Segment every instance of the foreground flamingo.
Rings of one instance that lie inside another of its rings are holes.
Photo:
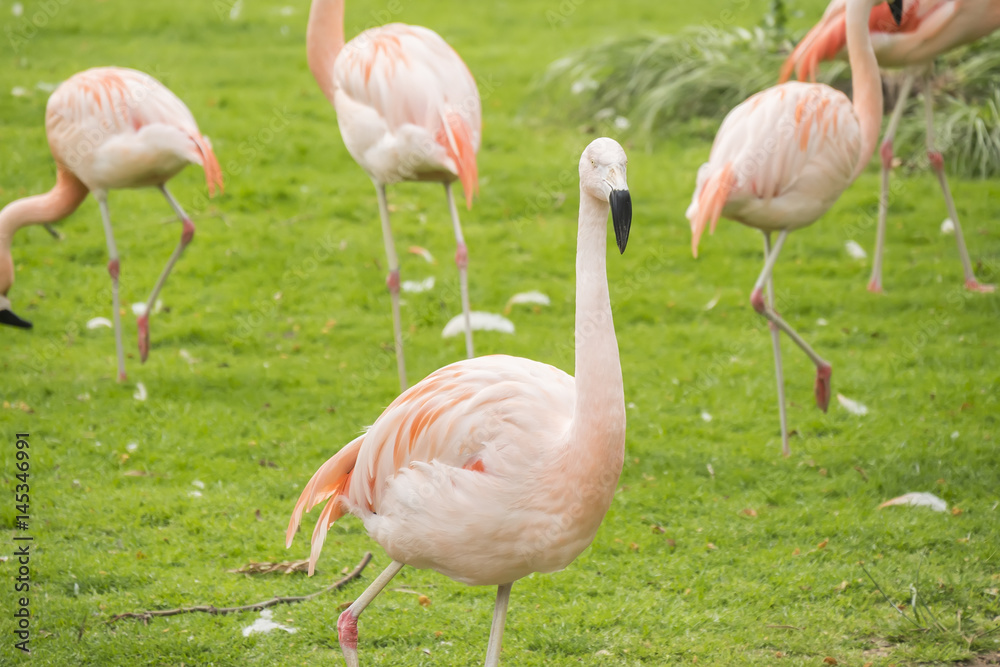
[[[626,184],[626,154],[615,141],[603,137],[588,145],[580,160],[580,207],[576,271],[576,379],[554,367],[527,359],[498,355],[457,362],[440,369],[398,397],[367,431],[327,461],[308,482],[295,507],[286,536],[289,546],[305,511],[326,500],[312,536],[311,574],[331,524],[348,511],[362,519],[369,533],[394,561],[338,619],[338,635],[345,659],[349,667],[357,666],[357,618],[404,564],[435,570],[460,582],[499,586],[485,665],[497,666],[511,583],[534,572],[552,572],[565,568],[591,543],[612,499],[623,462],[626,420],[621,369],[606,276],[606,226],[610,207],[619,250],[624,253],[631,223],[631,202]]]
[[[692,250],[696,258],[700,237],[710,221],[713,230],[720,215],[763,231],[766,261],[751,293],[751,305],[770,322],[776,367],[783,453],[790,455],[788,438],[779,331],[784,331],[816,365],[815,395],[818,406],[826,412],[830,398],[831,368],[775,311],[772,271],[789,232],[812,224],[828,210],[871,158],[878,136],[883,101],[881,81],[867,26],[868,15],[876,0],[847,0],[847,40],[853,79],[853,104],[846,95],[823,84],[785,83],[756,94],[730,112],[724,120],[713,145],[709,160],[699,168],[693,200],[686,213],[692,228]],[[902,11],[902,0],[891,2],[893,16],[897,21]],[[771,233],[780,232],[772,248]],[[766,283],[768,299],[762,294]]]
[[[111,279],[119,381],[125,380],[118,286],[120,265],[107,205],[108,190],[154,186],[159,188],[183,224],[181,239],[160,276],[138,320],[138,343],[142,361],[146,360],[149,349],[148,318],[159,292],[173,267],[194,234],[195,227],[166,187],[166,182],[190,163],[203,166],[210,195],[222,187],[222,173],[207,139],[201,135],[190,111],[173,93],[148,74],[129,69],[108,67],[87,70],[70,77],[52,93],[46,108],[46,130],[50,149],[57,165],[56,185],[50,192],[11,202],[0,213],[0,323],[26,328],[33,326],[13,313],[7,295],[15,279],[10,240],[22,226],[55,222],[71,214],[90,192],[99,201],[110,258],[108,269]]]
[[[385,185],[405,181],[430,181],[443,182],[457,244],[456,261],[459,270],[461,298],[465,321],[467,357],[474,356],[467,279],[468,256],[451,188],[452,181],[460,179],[469,209],[478,181],[476,157],[481,139],[481,105],[475,81],[460,57],[438,34],[426,28],[397,23],[366,30],[345,45],[344,26],[344,0],[313,0],[307,29],[307,52],[309,67],[325,96],[335,106],[340,130],[348,151],[373,181],[376,189],[389,272],[386,282],[391,295],[396,357],[401,391],[407,387],[399,306],[400,269],[391,230]]]
[[[882,176],[876,246],[872,273],[868,288],[874,292],[882,292],[882,266],[888,203],[889,177],[893,154],[893,140],[915,78],[922,70],[926,121],[926,145],[928,160],[938,178],[949,215],[955,225],[955,233],[967,289],[980,292],[992,292],[995,287],[979,283],[974,274],[955,206],[945,174],[942,155],[935,146],[933,127],[933,61],[937,56],[981,38],[1000,28],[1000,0],[909,0],[899,25],[893,22],[885,5],[878,5],[870,12],[869,27],[878,63],[881,67],[912,68],[905,77],[881,147]],[[832,0],[821,20],[799,43],[782,68],[781,81],[786,81],[794,70],[800,80],[814,80],[819,61],[836,58],[844,52],[846,0]]]

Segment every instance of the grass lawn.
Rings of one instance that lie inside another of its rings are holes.
[[[390,312],[374,188],[344,149],[332,111],[307,71],[304,46],[308,1],[24,2],[22,18],[1,0],[0,18],[6,29],[0,71],[0,204],[51,188],[55,175],[44,136],[45,87],[89,66],[116,64],[152,72],[186,102],[213,143],[226,175],[226,196],[207,203],[201,170],[187,169],[171,186],[194,218],[198,233],[163,292],[164,311],[151,318],[152,352],[140,366],[130,304],[144,301],[180,232],[156,191],[114,192],[109,199],[121,256],[128,383],[116,383],[112,330],[84,326],[92,317],[111,316],[106,247],[93,198],[60,226],[67,239],[56,243],[40,226],[21,231],[13,241],[18,280],[9,296],[34,331],[2,330],[0,369],[4,554],[15,549],[15,432],[30,432],[32,661],[40,665],[339,665],[335,623],[340,605],[358,595],[388,560],[352,517],[331,530],[316,577],[231,573],[249,562],[306,558],[308,530],[286,552],[282,535],[296,497],[315,468],[374,419],[397,393]],[[833,390],[869,406],[869,415],[852,416],[835,401],[825,416],[812,405],[813,367],[786,339],[784,350],[793,456],[782,460],[769,335],[747,299],[762,262],[759,234],[725,221],[693,261],[684,210],[710,142],[698,133],[677,133],[652,146],[626,144],[635,214],[629,251],[608,259],[629,413],[626,460],[618,494],[592,547],[563,573],[533,576],[514,585],[503,655],[505,665],[648,664],[781,665],[950,664],[1000,652],[1000,633],[974,638],[1000,623],[1000,370],[997,339],[1000,296],[966,294],[953,238],[939,233],[945,207],[930,173],[896,176],[882,297],[865,291],[870,262],[850,259],[843,246],[851,238],[872,251],[878,174],[874,164],[820,223],[790,238],[774,274],[784,314],[834,365]],[[480,81],[484,115],[480,197],[462,217],[469,249],[472,307],[500,313],[511,294],[536,288],[552,297],[551,307],[514,307],[515,335],[477,334],[477,352],[522,354],[572,371],[577,160],[593,133],[539,117],[529,86],[547,63],[582,44],[638,30],[676,31],[699,22],[752,25],[764,14],[766,0],[680,2],[548,0],[376,2],[348,1],[347,34],[393,19],[433,27],[457,49]],[[361,659],[365,665],[470,665],[484,657],[494,593],[407,567],[361,619]],[[390,188],[398,248],[428,247],[438,263],[403,252],[403,279],[437,278],[433,291],[406,295],[403,316],[411,382],[465,354],[462,338],[441,340],[440,329],[459,310],[450,221],[440,187],[410,184]],[[351,587],[304,604],[276,607],[273,619],[298,631],[242,636],[258,613],[105,623],[114,613],[197,604],[234,605],[318,590],[353,566],[370,549],[375,561]],[[1000,282],[999,182],[952,181],[979,279]],[[14,664],[15,559],[0,561],[0,664]],[[893,610],[862,572],[862,561],[893,601],[911,603],[911,584],[946,629],[919,630]],[[877,506],[910,490],[934,492],[956,511]],[[796,26],[818,17],[825,2],[802,0]],[[148,390],[148,401],[133,399],[138,381]]]

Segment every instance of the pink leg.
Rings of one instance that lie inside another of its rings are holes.
[[[874,255],[872,272],[868,288],[871,293],[882,293],[882,267],[886,230],[889,190],[889,182],[893,158],[893,145],[894,137],[913,84],[915,77],[915,73],[910,73],[904,80],[895,106],[880,150],[881,164],[881,188],[880,192],[876,246]]]
[[[358,619],[365,609],[402,568],[404,564],[394,560],[369,586],[356,601],[339,616],[337,625],[339,642],[347,667],[359,667],[357,648],[358,644]]]
[[[118,253],[114,239],[105,192],[95,192],[101,212],[109,254],[108,271],[112,281],[113,317],[115,331],[116,349],[118,365],[118,382],[124,382],[126,378],[122,340],[119,289],[120,265]]]
[[[818,407],[826,413],[830,399],[831,387],[830,379],[832,372],[830,364],[820,357],[807,342],[766,303],[763,294],[763,285],[770,280],[774,265],[786,239],[789,232],[784,229],[779,235],[752,292],[750,300],[755,310],[766,318],[792,339],[792,341],[802,349],[817,367],[817,373],[815,389],[815,396]]]
[[[985,293],[994,292],[995,286],[979,283],[975,276],[954,202],[945,173],[943,156],[935,147],[933,123],[932,72],[932,67],[929,67],[925,76],[925,106],[926,140],[927,153],[930,164],[938,179],[946,205],[949,216],[954,224],[955,235],[964,274],[965,287],[971,291]]]
[[[512,583],[498,586],[493,619],[484,667],[497,667],[499,663],[503,635]]]
[[[385,190],[385,186],[379,183],[375,183],[382,226],[384,243],[387,257],[389,272],[386,283],[391,295],[394,336],[398,375],[401,391],[405,391],[408,387],[404,357],[400,310],[400,266],[393,239]]]
[[[783,456],[790,457],[790,448],[788,436],[785,392],[783,378],[783,370],[780,345],[780,330],[775,323],[768,321],[769,327],[771,332],[776,374]],[[771,309],[775,309],[775,296],[773,284],[773,278],[769,276],[767,282],[768,299]],[[765,262],[771,254],[771,232],[764,232]],[[753,307],[758,308],[756,302]]]
[[[145,311],[137,318],[138,332],[138,345],[142,364],[146,361],[149,353],[149,317],[155,305],[156,299],[177,261],[193,238],[195,231],[195,227],[176,200],[170,194],[165,185],[162,185],[161,190],[175,211],[182,223],[182,233],[180,241],[158,279],[146,303]]]
[[[467,270],[468,262],[468,253],[461,227],[450,183],[445,183],[445,189],[457,244],[456,257],[456,264],[459,271],[461,298],[465,323],[467,358],[472,358],[474,354],[469,295]]]

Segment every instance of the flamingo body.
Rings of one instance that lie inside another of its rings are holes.
[[[166,182],[189,164],[203,166],[210,194],[223,187],[221,171],[207,139],[202,136],[190,111],[178,97],[150,75],[131,69],[115,67],[100,67],[77,73],[60,85],[49,98],[46,111],[46,131],[51,151],[57,163],[64,165],[92,191],[157,186]]]
[[[709,160],[699,168],[696,189],[686,215],[691,221],[693,254],[697,256],[699,240],[707,224],[714,226],[720,215],[764,231],[793,230],[810,225],[827,211],[851,182],[861,149],[861,126],[851,102],[846,95],[825,85],[790,82],[757,93],[733,109],[725,118],[714,141]],[[760,128],[773,128],[771,133]]]
[[[457,362],[439,370],[398,397],[363,436],[346,447],[316,473],[295,508],[296,523],[303,510],[331,497],[314,533],[311,567],[316,563],[330,521],[346,509],[361,518],[368,532],[392,558],[418,568],[433,569],[457,581],[477,585],[510,583],[533,572],[553,572],[567,567],[591,542],[611,500],[622,461],[608,471],[607,483],[591,491],[593,503],[573,510],[581,499],[560,485],[561,473],[578,448],[565,439],[572,419],[576,392],[573,378],[555,367],[523,358],[496,355]],[[625,442],[624,406],[611,428],[618,448]]]
[[[478,181],[476,158],[481,139],[481,112],[478,91],[473,77],[457,53],[435,32],[424,27],[395,23],[367,30],[351,40],[337,58],[333,69],[334,101],[341,133],[348,151],[373,180],[386,184],[408,181],[450,181],[460,179],[469,206]]]

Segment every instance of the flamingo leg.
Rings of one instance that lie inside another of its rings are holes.
[[[792,339],[795,344],[799,346],[817,367],[817,375],[815,385],[815,395],[818,407],[826,413],[830,398],[832,369],[830,364],[819,356],[803,338],[774,311],[773,304],[766,304],[763,294],[763,287],[771,278],[774,266],[789,232],[788,230],[782,230],[768,256],[763,269],[754,286],[750,300],[755,310],[766,318]]]
[[[405,391],[408,386],[406,375],[400,312],[400,268],[391,229],[389,213],[384,184],[375,183],[382,226],[383,235],[389,270],[386,283],[391,295],[395,348],[399,380],[401,391]]]
[[[191,241],[195,232],[195,227],[180,205],[169,192],[164,184],[160,188],[165,197],[172,207],[183,225],[180,242],[173,252],[157,281],[147,301],[144,312],[137,318],[138,330],[138,345],[142,364],[147,360],[149,349],[149,316],[153,310],[155,302],[173,267],[183,253],[185,248]]]
[[[490,635],[484,667],[496,667],[499,663],[502,641],[510,595],[513,583],[509,583],[498,586],[497,594]]]
[[[916,72],[909,72],[901,85],[896,103],[880,149],[881,165],[881,189],[880,193],[876,245],[871,276],[868,286],[868,290],[875,293],[882,293],[882,267],[886,229],[886,223],[889,199],[889,182],[893,158],[893,142],[904,109],[916,76]]]
[[[465,331],[467,358],[473,358],[474,356],[467,274],[468,256],[467,247],[465,243],[450,182],[446,182],[444,186],[453,223],[457,246],[456,255],[456,264],[459,270],[461,298],[465,323]]]
[[[106,193],[95,193],[101,212],[109,254],[108,271],[112,281],[113,316],[118,366],[118,382],[124,382],[126,378],[122,340],[119,291],[120,261],[113,234],[107,202]]]
[[[782,452],[785,457],[791,456],[788,436],[786,406],[780,345],[780,330],[773,322],[769,322],[769,328],[771,332],[775,363],[782,442]],[[771,310],[775,310],[776,304],[773,282],[773,276],[769,276],[767,282],[767,289],[768,295],[767,300]],[[771,232],[764,231],[764,256],[766,261],[771,253]]]
[[[971,291],[986,293],[993,292],[996,286],[979,283],[975,276],[954,202],[944,170],[944,163],[942,154],[935,147],[933,122],[932,65],[925,72],[925,87],[924,91],[926,122],[926,140],[927,156],[939,182],[949,215],[954,224],[954,231],[961,261],[963,266],[965,287]]]
[[[402,568],[405,564],[393,560],[389,565],[369,586],[340,616],[338,620],[338,639],[347,667],[359,667],[357,648],[358,636],[357,621],[364,610]]]

